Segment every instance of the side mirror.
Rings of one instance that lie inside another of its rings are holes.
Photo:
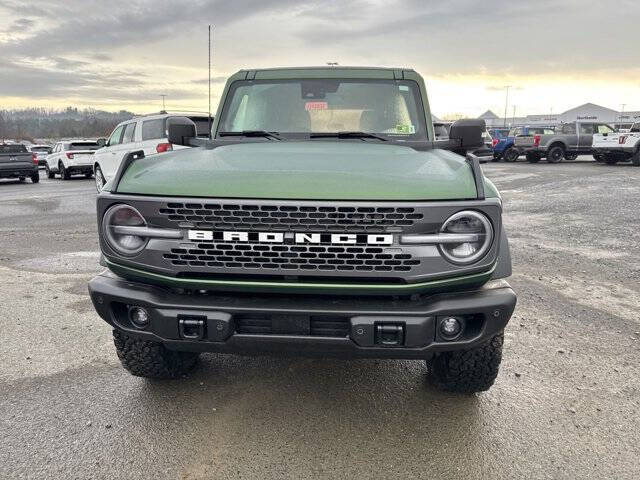
[[[485,121],[480,119],[463,119],[455,122],[451,127],[449,135],[449,138],[452,150],[464,153],[468,150],[474,149],[484,146],[483,134],[486,129]]]
[[[190,141],[196,138],[197,132],[195,123],[187,117],[169,117],[166,122],[167,134],[168,142],[172,144],[187,146],[191,146]]]
[[[103,138],[99,138],[96,143],[99,147],[100,148],[105,147],[107,143],[105,139]]]

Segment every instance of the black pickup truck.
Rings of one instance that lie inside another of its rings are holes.
[[[21,144],[0,144],[0,178],[17,178],[23,182],[28,176],[34,184],[39,182],[38,161],[35,153],[29,152],[25,146]]]

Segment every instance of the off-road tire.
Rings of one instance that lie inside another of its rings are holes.
[[[54,179],[55,177],[55,173],[51,171],[48,165],[45,166],[45,171],[48,179]]]
[[[553,145],[547,152],[547,163],[560,163],[564,159],[565,151],[563,147],[559,145]]]
[[[539,155],[530,153],[527,153],[526,156],[526,160],[530,163],[537,163],[539,162],[541,158]]]
[[[602,154],[593,154],[593,157],[596,162],[604,162],[604,158]]]
[[[160,343],[141,339],[131,336],[121,331],[114,330],[113,333],[116,350],[121,363],[132,375],[149,378],[160,379],[167,379],[176,378],[189,373],[197,365],[198,353],[188,352],[180,352],[169,350]]]
[[[30,178],[32,183],[39,183],[40,179],[40,177],[39,173],[32,174]]]
[[[506,162],[516,162],[521,154],[513,147],[511,147],[505,151],[503,157]]]
[[[633,166],[640,166],[640,149],[638,149],[630,159]]]
[[[488,390],[493,384],[498,374],[501,361],[504,336],[500,333],[494,336],[490,341],[477,347],[451,352],[445,352],[428,361],[431,382],[440,389],[451,392],[469,394]]]

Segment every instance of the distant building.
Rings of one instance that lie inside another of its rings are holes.
[[[484,120],[488,127],[494,127],[520,125],[558,125],[556,124],[578,121],[598,121],[615,125],[624,128],[634,122],[640,121],[640,111],[620,112],[591,103],[586,104],[573,108],[562,113],[555,114],[530,115],[523,117],[507,117],[506,121],[490,110],[477,117]]]

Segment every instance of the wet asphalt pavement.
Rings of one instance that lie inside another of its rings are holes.
[[[518,307],[506,331],[504,358],[498,381],[490,391],[470,398],[442,393],[427,385],[425,364],[411,361],[353,361],[204,355],[200,368],[187,379],[155,383],[131,376],[119,366],[107,325],[95,315],[86,291],[87,280],[99,270],[92,180],[79,179],[65,182],[43,178],[40,184],[0,181],[0,478],[244,478],[349,478],[636,479],[640,477],[640,237],[639,230],[640,169],[625,165],[605,166],[587,160],[556,165],[487,164],[484,171],[501,189],[505,202],[505,221],[511,240],[515,274],[510,281],[519,295]]]

